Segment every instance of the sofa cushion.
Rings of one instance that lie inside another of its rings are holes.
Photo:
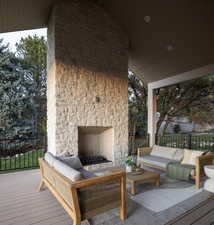
[[[184,156],[182,161],[181,164],[188,164],[191,156],[191,150],[184,149]]]
[[[189,163],[191,165],[196,165],[196,158],[202,155],[203,155],[204,152],[202,151],[193,150],[191,154],[191,155]]]
[[[80,161],[79,157],[77,156],[57,156],[57,160],[58,159],[61,161],[74,169],[78,170],[82,168],[83,168],[83,166],[81,162]]]
[[[82,177],[81,172],[78,171],[69,166],[61,161],[57,159],[55,161],[54,159],[54,163],[53,165],[56,170],[64,176],[71,180],[72,181],[77,181],[81,179]]]
[[[154,145],[153,147],[150,155],[153,156],[155,156],[169,159],[173,159],[174,153],[175,155],[176,150],[177,149],[173,148],[162,146]]]
[[[81,173],[83,179],[88,179],[92,178],[97,177],[97,175],[87,170],[83,169],[82,169],[77,170]]]
[[[185,149],[184,152],[184,157],[181,163],[182,164],[195,165],[196,163],[196,158],[202,155],[204,152],[200,151],[192,150]]]
[[[148,156],[139,157],[138,159],[138,163],[146,163],[151,164],[151,165],[160,167],[164,169],[166,169],[169,162],[173,162],[174,160],[169,159],[161,157],[148,155]]]
[[[54,161],[56,159],[54,155],[52,153],[48,152],[46,152],[44,158],[47,163],[51,166],[53,167]]]
[[[177,148],[173,157],[173,160],[181,161],[183,159],[184,155],[184,149],[181,149]]]

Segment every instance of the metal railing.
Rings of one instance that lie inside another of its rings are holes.
[[[207,151],[214,151],[214,134],[212,133],[201,133],[199,134],[172,134],[166,135],[156,136],[156,142],[155,140],[156,145],[171,147],[175,148],[188,149],[198,150]],[[135,139],[134,148],[136,153],[136,149],[140,147],[148,147],[149,145],[149,135]]]
[[[201,133],[203,134],[174,134],[170,135],[156,136],[156,144],[162,146],[172,147],[176,148],[189,149],[199,150],[208,151],[214,151],[214,134],[207,134]]]
[[[47,144],[46,138],[21,138],[16,139],[0,139],[0,172],[4,172],[14,170],[35,168],[39,167],[38,158],[43,157],[45,152],[46,152],[47,147],[46,142]]]

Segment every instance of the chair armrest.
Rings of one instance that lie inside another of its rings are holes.
[[[151,153],[152,149],[152,147],[144,147],[142,148],[138,148],[138,157],[141,157],[145,155],[149,155]]]
[[[214,154],[212,155],[203,155],[196,158],[196,167],[200,167],[198,168],[203,169],[203,166],[208,165],[214,165]]]
[[[196,187],[199,188],[200,188],[201,184],[200,179],[203,174],[204,176],[204,166],[207,165],[214,165],[214,155],[203,155],[205,156],[200,156],[196,158],[196,177],[195,175],[196,183]]]
[[[121,170],[122,171],[111,173],[111,174],[99,177],[92,178],[79,181],[76,182],[72,184],[72,187],[77,188],[82,188],[96,184],[103,183],[110,181],[125,179],[126,178],[126,174],[125,172]]]

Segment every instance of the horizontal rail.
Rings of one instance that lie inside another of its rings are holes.
[[[174,135],[170,135],[156,136],[156,144],[162,146],[172,147],[176,148],[189,149],[199,150],[206,151],[214,151],[214,134],[172,134]]]
[[[26,138],[24,139],[1,139],[0,142],[0,173],[9,171],[14,170],[20,170],[24,169],[37,168],[39,167],[38,158],[43,157],[47,149],[46,140],[46,138],[39,139],[37,138]]]

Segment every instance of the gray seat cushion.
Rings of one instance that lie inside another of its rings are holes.
[[[156,166],[166,169],[169,162],[177,162],[177,161],[161,157],[148,155],[148,156],[139,157],[138,159],[138,163],[146,163]]]
[[[82,174],[77,170],[74,169],[61,161],[57,159],[55,159],[53,165],[56,170],[64,176],[66,177],[72,181],[77,181],[81,179],[82,178]]]
[[[76,170],[78,170],[82,168],[83,168],[83,166],[78,156],[57,156],[57,160],[58,159],[67,165],[71,167]]]
[[[93,173],[84,169],[80,169],[78,170],[81,174],[83,179],[88,179],[96,177],[98,177]]]

